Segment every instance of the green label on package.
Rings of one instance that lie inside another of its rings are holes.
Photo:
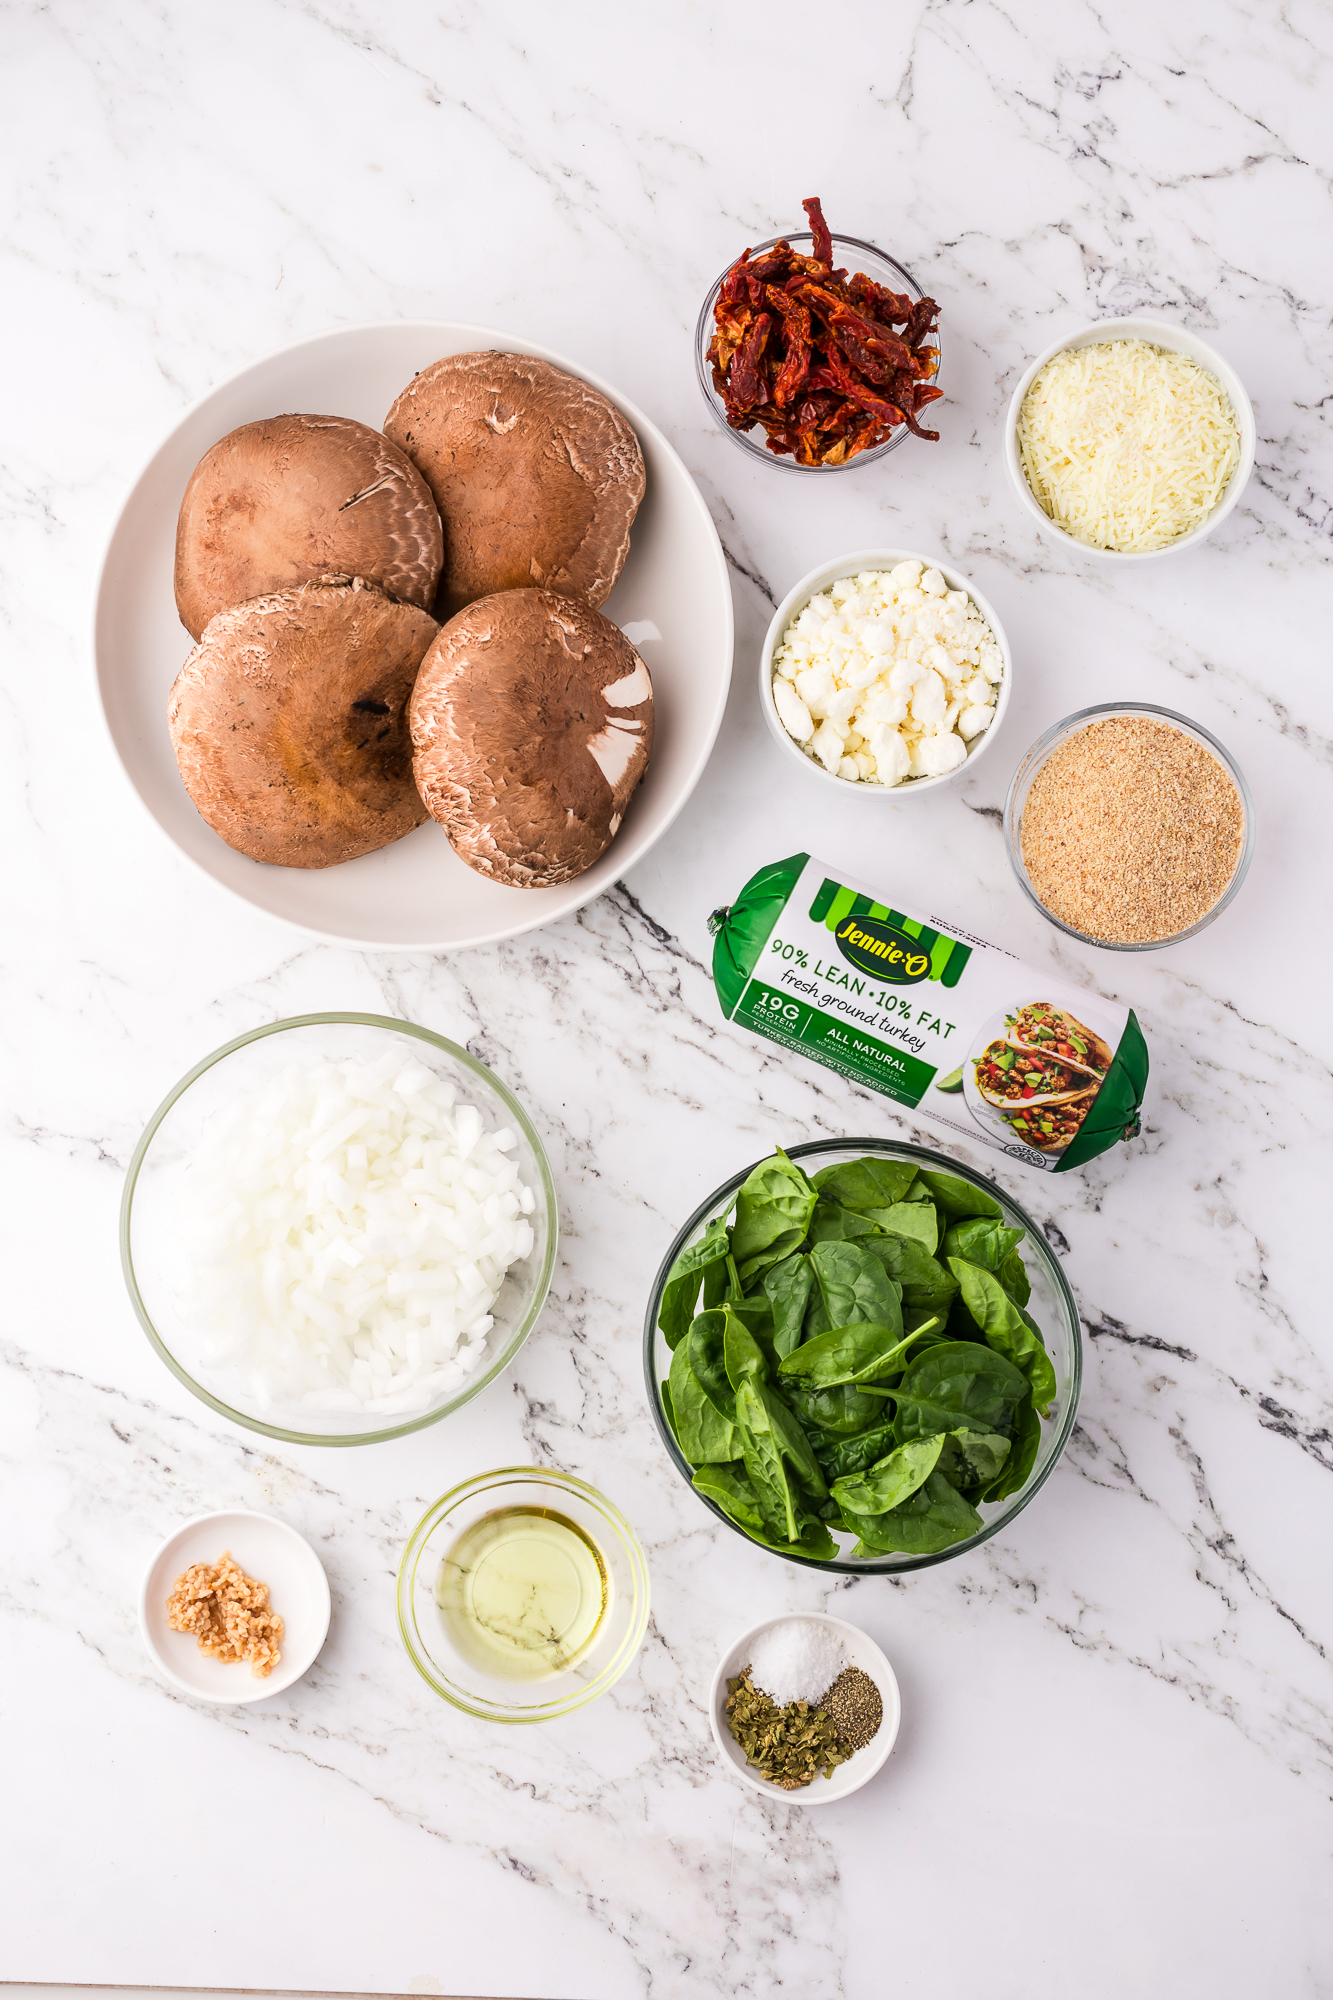
[[[729,908],[715,913],[714,981],[726,1016],[951,1130],[1046,1172],[1078,1167],[1136,1131],[1149,1067],[1146,1045],[1133,1012],[1026,966],[1010,954],[839,877],[824,864],[802,853],[758,871]]]

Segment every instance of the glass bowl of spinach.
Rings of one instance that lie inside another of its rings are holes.
[[[667,1451],[706,1506],[733,1530],[797,1564],[852,1574],[910,1572],[965,1553],[1004,1529],[1041,1488],[1067,1444],[1077,1414],[1082,1362],[1078,1311],[1064,1272],[1036,1222],[992,1182],[934,1150],[868,1138],[814,1142],[780,1151],[729,1179],[684,1224],[656,1276],[645,1321],[645,1369],[650,1405]]]

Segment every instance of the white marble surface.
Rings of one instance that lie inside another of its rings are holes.
[[[4,1978],[565,1997],[952,1994],[1262,2000],[1333,1992],[1327,1886],[1333,1741],[1327,1265],[1329,700],[1328,256],[1330,13],[1307,0],[1083,4],[607,5],[138,0],[15,0],[0,17],[5,168],[3,540],[7,1304],[3,1329]],[[625,887],[547,932],[452,959],[368,958],[319,946],[227,900],[180,861],[135,803],[102,737],[85,641],[98,548],[140,461],[194,395],[272,346],[345,322],[436,314],[519,328],[616,380],[671,434],[707,495],[735,569],[738,671],[722,740],[689,812]],[[920,1577],[831,1587],[715,1529],[667,1464],[644,1406],[638,1340],[645,1285],[676,1224],[722,1175],[781,1140],[912,1125],[817,1069],[775,1060],[720,1021],[705,971],[705,915],[762,861],[804,843],[1139,1009],[1155,1065],[1144,1137],[1068,1180],[1014,1175],[1064,1255],[1089,1331],[1083,1411],[1066,1461],[1009,1535]],[[317,1006],[378,1008],[464,1039],[520,1092],[547,1138],[566,1232],[550,1307],[516,1367],[455,1423],[364,1453],[274,1450],[214,1419],[155,1362],[122,1294],[114,1228],[123,1169],[146,1113],[200,1053],[256,1022]],[[590,1477],[630,1513],[651,1553],[655,1615],[639,1666],[593,1710],[538,1731],[487,1728],[447,1711],[410,1669],[394,1631],[391,1578],[402,1539],[424,1504],[468,1472],[530,1457]],[[877,541],[937,549],[974,576],[1008,624],[1016,681],[1003,739],[974,779],[915,803],[843,802],[786,780],[750,692],[768,602],[816,560]],[[997,456],[1001,411],[1024,361],[1068,323],[1142,308],[1196,327],[1235,363],[1257,405],[1259,466],[1239,511],[1197,554],[1117,577],[1062,559],[1019,518]],[[814,189],[835,225],[894,250],[944,304],[943,440],[819,487],[752,465],[709,426],[692,377],[690,330],[706,282],[748,241],[795,223]],[[1233,747],[1256,795],[1258,854],[1234,911],[1188,947],[1126,959],[1069,947],[1018,899],[997,825],[1007,773],[1034,735],[1075,706],[1123,695],[1181,707]],[[227,1504],[267,1505],[315,1539],[334,1583],[334,1629],[318,1667],[290,1693],[242,1711],[195,1706],[154,1679],[134,1625],[140,1567],[175,1521]],[[904,1732],[883,1777],[841,1808],[766,1808],[718,1769],[700,1701],[723,1641],[778,1606],[835,1607],[883,1643],[903,1682]]]

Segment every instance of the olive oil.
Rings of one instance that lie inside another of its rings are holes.
[[[530,1681],[552,1677],[572,1667],[591,1643],[606,1613],[611,1586],[600,1551],[582,1529],[562,1514],[546,1507],[515,1506],[488,1513],[464,1531],[442,1560],[434,1594],[445,1628],[460,1654],[472,1664],[500,1679]]]

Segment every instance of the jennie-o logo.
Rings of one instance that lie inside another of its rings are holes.
[[[849,916],[838,925],[834,933],[840,952],[852,965],[889,983],[912,984],[928,978],[930,955],[921,949],[921,941],[892,925],[868,916]]]

